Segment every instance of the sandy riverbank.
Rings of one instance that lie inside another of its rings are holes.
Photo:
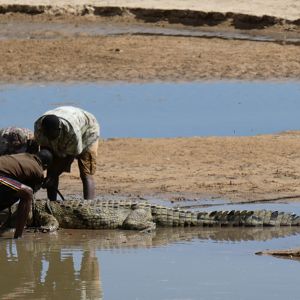
[[[237,201],[248,201],[291,197],[300,198],[300,136],[298,132],[278,135],[267,135],[251,137],[207,137],[160,139],[116,139],[101,141],[99,148],[99,157],[97,165],[98,170],[96,175],[97,185],[97,194],[110,195],[118,195],[145,196],[158,195],[158,198],[166,198],[174,200],[203,198],[208,199],[216,198]],[[81,186],[77,168],[75,163],[72,173],[63,175],[61,189],[64,195],[71,191],[81,193]]]
[[[192,1],[161,1],[122,1],[107,1],[101,4],[97,1],[72,1],[73,6],[67,1],[51,1],[51,7],[48,1],[33,0],[23,1],[0,1],[0,54],[0,82],[10,83],[15,82],[84,81],[110,81],[114,80],[125,81],[184,81],[222,79],[256,80],[267,79],[285,80],[289,79],[296,80],[300,79],[300,28],[299,24],[300,14],[299,3],[295,1],[255,1],[249,5],[244,1],[227,0],[202,3]],[[94,10],[82,12],[83,16],[76,15],[76,9],[70,9],[80,5],[93,5],[99,7],[98,12]],[[123,29],[122,33],[111,34],[99,33],[99,29],[108,27]],[[209,34],[211,38],[191,37],[198,32]],[[177,30],[179,35],[162,33],[164,29]],[[158,34],[145,34],[145,29],[154,28]],[[137,6],[143,9],[128,11],[126,9]],[[28,5],[38,10],[25,10]],[[138,26],[139,30],[133,34],[132,29]],[[251,37],[262,41],[251,41]],[[270,38],[277,42],[267,42]],[[269,15],[266,19],[262,14]],[[186,8],[195,9],[192,12]],[[56,10],[50,11],[55,6]]]

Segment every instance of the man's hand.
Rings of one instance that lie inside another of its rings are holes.
[[[55,183],[56,179],[50,176],[48,176],[48,178],[47,176],[43,182],[42,187],[44,189],[45,189],[55,186]]]

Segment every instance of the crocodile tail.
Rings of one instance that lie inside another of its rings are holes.
[[[160,226],[170,227],[187,226],[249,226],[253,227],[258,226],[300,226],[300,217],[292,213],[280,212],[276,211],[260,210],[253,211],[247,210],[240,211],[240,210],[203,212],[189,211],[173,208],[168,208],[161,206],[152,206],[152,214],[154,221]]]
[[[198,218],[199,225],[206,226],[213,226],[211,225],[220,226],[253,226],[251,227],[260,226],[300,226],[300,217],[292,213],[273,211],[264,210],[248,211],[249,210],[239,211],[232,210],[230,211],[218,211],[199,213]]]

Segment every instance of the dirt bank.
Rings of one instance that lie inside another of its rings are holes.
[[[96,175],[97,185],[97,193],[102,194],[142,196],[157,195],[161,198],[166,197],[173,200],[203,198],[213,198],[230,199],[234,201],[244,201],[291,197],[300,198],[300,133],[289,133],[291,134],[256,136],[252,137],[206,137],[163,139],[116,139],[101,141],[99,149],[98,170]],[[63,193],[67,195],[69,191],[81,193],[81,186],[77,167],[74,163],[72,174],[63,175],[61,188]]]
[[[153,9],[170,10],[196,11],[207,12],[226,13],[231,12],[237,14],[244,14],[258,16],[262,16],[264,15],[291,20],[295,20],[300,19],[300,3],[296,0],[256,0],[251,2],[244,0],[212,0],[208,1],[188,0],[149,0],[145,1],[135,0],[108,0],[104,1],[92,0],[9,0],[0,0],[0,6],[10,9],[14,11],[22,9],[24,11],[35,12],[48,11],[54,13],[60,12],[73,14],[84,13],[92,13],[96,10],[103,7],[136,8],[149,10]],[[25,10],[27,6],[30,10]]]
[[[35,6],[33,1],[32,7],[39,11],[26,10],[27,1],[25,6],[8,6],[3,0],[0,13],[0,82],[10,83],[17,82],[80,81],[154,81],[158,80],[171,81],[181,81],[223,79],[245,79],[249,80],[264,79],[300,79],[300,29],[297,17],[286,11],[286,19],[278,18],[269,6],[264,9],[270,9],[270,14],[265,16],[252,6],[252,15],[230,12],[234,6],[229,6],[228,1],[224,1],[222,11],[218,11],[216,4],[213,11],[167,10],[154,7],[150,9],[114,7],[100,7],[89,14],[88,10],[83,16],[62,11],[50,13],[45,5]],[[191,36],[203,32],[208,38]],[[149,34],[150,29],[156,31]],[[66,3],[61,0],[56,3]]]
[[[246,79],[250,80],[261,79],[289,79],[298,80],[300,76],[300,46],[291,44],[235,40],[229,39],[176,36],[139,35],[127,34],[104,36],[100,35],[90,36],[84,33],[74,34],[65,30],[63,25],[66,20],[57,19],[51,23],[56,22],[59,26],[55,29],[43,30],[25,30],[30,18],[30,24],[36,22],[51,22],[48,18],[43,21],[43,17],[19,17],[0,15],[0,22],[10,25],[1,29],[3,33],[18,25],[12,19],[24,22],[20,27],[25,31],[24,35],[26,39],[11,37],[0,40],[0,82],[10,83],[17,82],[81,81],[110,81],[114,80],[127,81],[184,81],[220,79]],[[90,19],[80,18],[80,22],[71,20],[76,27],[93,23]],[[282,32],[277,32],[277,36],[283,37]],[[103,19],[96,19],[101,23]],[[127,21],[126,26],[130,26]]]

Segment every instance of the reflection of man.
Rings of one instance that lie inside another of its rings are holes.
[[[34,268],[40,268],[41,262],[32,251],[32,247],[30,250],[30,244],[26,243],[21,244],[12,239],[5,239],[1,240],[0,255],[0,264],[1,268],[0,277],[0,299],[30,299],[30,295],[32,298],[32,288],[28,288],[34,286],[35,279]]]
[[[85,199],[93,199],[95,195],[95,185],[93,176],[96,170],[96,163],[98,144],[98,140],[100,132],[99,125],[95,117],[91,114],[79,108],[68,106],[63,106],[47,112],[35,122],[35,137],[39,145],[43,148],[49,149],[55,155],[52,167],[48,169],[46,184],[48,196],[49,200],[56,200],[57,196],[57,190],[59,182],[59,175],[64,172],[70,172],[71,164],[76,157],[80,171],[80,175],[83,185],[83,195]]]
[[[96,255],[94,248],[93,250],[89,251],[84,251],[82,261],[81,263],[80,278],[82,286],[82,292],[84,291],[87,299],[102,299],[103,295],[102,294],[102,289],[101,282],[99,265],[97,256]]]
[[[32,131],[26,128],[10,127],[0,129],[0,155],[14,154],[26,152],[32,153],[36,153],[38,150],[38,146],[34,139],[34,135]]]
[[[96,256],[91,254],[90,250],[80,250],[76,247],[73,251],[71,245],[66,244],[67,248],[65,248],[61,245],[63,241],[56,243],[46,243],[45,240],[37,240],[32,237],[24,243],[15,243],[15,240],[7,239],[3,240],[0,249],[0,264],[1,268],[0,277],[0,299],[28,299],[32,298],[41,299],[70,299],[74,300],[78,299],[95,299],[99,300],[103,299],[102,294],[99,270],[99,263]],[[96,250],[91,250],[94,254]]]
[[[51,296],[50,299],[62,299],[67,296],[68,299],[102,299],[102,293],[99,270],[99,265],[97,257],[92,255],[89,251],[73,251],[68,248],[66,252],[62,249],[59,251],[52,251],[47,254],[47,258],[49,265],[47,270],[43,270],[45,273],[45,281],[43,285]],[[81,256],[82,258],[79,271],[75,269],[75,261],[80,261]]]
[[[17,219],[16,228],[14,236],[16,238],[21,237],[28,217],[34,193],[41,188],[44,179],[43,170],[47,168],[52,162],[52,154],[47,150],[42,150],[35,154],[24,153],[11,155],[5,155],[0,157],[0,211],[9,207],[20,199],[17,210]]]
[[[57,249],[50,250],[46,255],[46,259],[48,262],[48,268],[43,270],[44,274],[45,272],[44,282],[41,287],[42,287],[45,293],[46,290],[49,297],[49,299],[70,299],[75,300],[80,298],[79,296],[80,292],[78,288],[78,281],[76,280],[76,276],[73,265],[74,267],[72,256],[67,256],[62,258],[61,248],[58,252]]]

